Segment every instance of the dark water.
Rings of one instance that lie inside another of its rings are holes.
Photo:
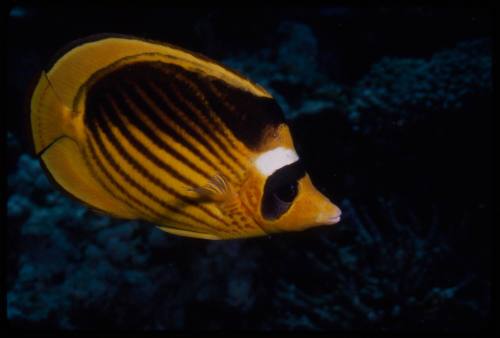
[[[36,7],[21,4],[12,8],[8,21],[7,60],[8,92],[7,129],[7,318],[14,328],[86,329],[90,328],[164,330],[265,330],[482,331],[490,328],[492,301],[492,98],[492,11],[488,9],[383,8],[367,9],[345,7],[225,10],[116,7]],[[237,69],[270,90],[286,113],[299,153],[317,187],[342,207],[345,217],[337,226],[254,239],[214,242],[171,236],[146,224],[120,221],[93,213],[53,188],[30,152],[24,107],[26,91],[33,77],[60,47],[75,39],[102,32],[124,33],[169,42],[204,54]]]

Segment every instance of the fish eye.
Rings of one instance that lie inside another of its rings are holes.
[[[298,190],[298,183],[299,182],[295,181],[277,188],[274,192],[274,194],[277,198],[283,202],[287,203],[291,203],[295,198],[297,194]]]
[[[294,181],[287,184],[282,185],[268,190],[264,195],[261,208],[262,214],[265,218],[271,220],[279,218],[282,215],[290,208],[298,192],[298,181]]]
[[[268,177],[264,187],[264,191],[261,203],[261,212],[264,219],[273,220],[277,219],[287,212],[298,194],[298,180],[305,175],[305,171],[300,163],[297,161],[278,170]]]

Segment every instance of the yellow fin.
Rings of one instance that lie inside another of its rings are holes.
[[[222,238],[215,236],[217,235],[202,233],[186,230],[177,229],[164,226],[158,226],[158,228],[165,232],[170,233],[176,235],[189,237],[202,239],[213,240],[218,240],[222,239]]]
[[[83,85],[94,75],[118,62],[155,61],[161,60],[165,62],[178,65],[186,69],[199,71],[221,79],[234,86],[260,96],[270,97],[269,93],[259,86],[242,76],[213,61],[199,55],[168,44],[129,36],[108,34],[92,36],[73,42],[68,47],[64,48],[65,52],[50,68],[47,72],[47,76],[53,85],[62,102],[73,109],[74,100]]]
[[[40,157],[47,170],[49,176],[51,176],[55,182],[71,195],[84,203],[105,213],[120,218],[133,219],[138,218],[128,206],[116,199],[99,184],[88,167],[78,146],[75,141],[68,137],[61,137],[46,149]]]
[[[228,180],[225,176],[221,174],[217,174],[211,178],[207,184],[203,186],[187,189],[194,192],[199,195],[198,196],[202,198],[210,201],[221,202],[226,201],[232,194],[232,189],[230,184]]]
[[[60,137],[65,135],[65,130],[66,124],[69,119],[70,111],[61,101],[47,77],[45,72],[42,72],[32,95],[30,105],[30,119],[35,153],[39,154],[53,142]]]

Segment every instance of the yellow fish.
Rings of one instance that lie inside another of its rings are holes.
[[[280,232],[301,230],[320,225],[337,223],[340,219],[341,210],[314,187],[295,150],[289,129],[279,106],[265,89],[232,70],[201,55],[164,43],[122,35],[98,35],[74,42],[41,74],[31,96],[30,107],[31,129],[35,151],[48,175],[62,189],[91,208],[122,219],[139,219],[153,223],[166,232],[184,236],[214,240],[260,236]]]

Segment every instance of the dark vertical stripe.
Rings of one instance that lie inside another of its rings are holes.
[[[99,125],[113,146],[122,157],[138,172],[152,183],[184,203],[195,207],[201,210],[214,219],[226,225],[228,224],[222,219],[203,206],[197,204],[197,202],[179,193],[166,185],[160,180],[148,171],[136,160],[127,152],[116,138],[105,120],[108,115],[106,112],[101,111],[101,114],[98,114],[95,122],[94,129]],[[128,179],[129,183],[133,185],[151,199],[155,201],[164,207],[174,212],[182,214],[194,220],[210,226],[211,225],[197,218],[190,214],[186,213],[179,209],[167,204],[133,180],[117,166],[116,162],[113,161],[114,163],[115,170],[119,170],[124,174],[124,178]],[[129,142],[132,136],[128,130],[123,124],[116,125],[121,133]]]
[[[193,170],[208,179],[212,178],[172,147],[166,143],[136,115],[141,113],[133,108],[136,104],[124,93],[120,93],[124,101],[114,100],[109,94],[107,97],[108,101],[102,104],[108,106],[104,113],[109,116],[114,125],[118,127],[122,133],[137,150],[157,166],[178,180],[192,187],[197,186],[197,184],[186,177],[160,159],[138,140],[127,128],[118,115],[124,116],[150,140],[161,149],[167,152]]]
[[[229,102],[228,101],[226,97],[222,95],[212,82],[207,82],[207,87],[211,94],[216,96],[222,105],[232,114],[237,114],[237,112],[234,106]]]
[[[196,217],[166,203],[133,180],[128,174],[124,172],[116,162],[105,146],[101,138],[99,131],[100,128],[111,142],[116,148],[116,141],[106,122],[102,120],[101,121],[95,120],[95,123],[92,129],[93,138],[96,142],[98,147],[103,156],[116,172],[129,184],[138,190],[145,196],[159,205],[173,213],[180,214],[198,223],[205,225],[209,228],[219,231],[225,232],[224,229],[211,225]],[[148,207],[143,203],[136,199],[131,195],[127,193],[128,197],[138,202],[139,205],[144,206],[150,210],[155,210]],[[154,211],[154,213],[166,219],[166,217]],[[100,126],[105,128],[101,129]],[[119,185],[118,182],[114,181]]]
[[[189,125],[183,118],[189,118],[190,122],[197,125],[202,129],[203,129],[198,123],[194,121],[192,116],[190,117],[189,114],[183,113],[184,117],[183,117],[179,107],[174,104],[170,98],[163,93],[158,84],[152,82],[147,84],[150,90],[147,91],[147,94],[155,104],[161,112],[170,112],[170,114],[164,113],[164,116],[169,119],[174,123],[178,125],[193,137],[198,142],[213,155],[214,155],[221,164],[233,174],[233,176],[239,179],[240,177],[233,167],[229,165],[203,136]],[[219,172],[223,172],[219,169],[215,169]]]
[[[125,195],[127,199],[122,198],[116,195],[102,180],[98,179],[98,181],[115,199],[119,200],[138,212],[142,214],[145,212],[137,207],[138,206],[143,208],[156,217],[160,218],[164,216],[158,213],[147,205],[143,203],[127,192],[112,176],[106,169],[103,163],[99,158],[95,149],[91,141],[92,138],[89,135],[87,144],[90,151],[91,157],[93,162],[97,164],[97,168],[103,173],[111,184],[124,195]],[[88,162],[90,168],[95,174],[97,180],[98,176],[93,167],[93,165]],[[137,205],[135,206],[132,203],[128,202],[131,201]]]
[[[141,214],[144,214],[144,211],[139,209],[142,208],[152,215],[155,215],[151,217],[153,222],[158,221],[162,223],[165,221],[174,223],[171,225],[178,225],[186,227],[191,230],[196,230],[195,225],[170,218],[158,212],[129,193],[122,185],[118,183],[108,171],[100,159],[91,141],[91,138],[89,134],[88,141],[88,147],[91,152],[93,161],[97,164],[98,169],[104,174],[111,184],[123,194],[127,199],[118,196],[100,179],[100,184],[118,200],[124,203],[132,209],[135,210]],[[95,172],[95,168],[90,170]],[[132,201],[135,205],[131,203]]]
[[[183,81],[178,78],[178,74],[169,72],[164,69],[160,68],[167,76],[174,76],[173,78],[169,78],[167,85],[175,95],[170,97],[176,105],[181,107],[181,110],[188,112],[198,112],[205,117],[210,124],[209,125],[194,113],[188,115],[192,120],[202,128],[206,135],[210,137],[227,156],[233,160],[242,170],[246,170],[246,168],[229,150],[220,140],[217,135],[210,129],[210,125],[220,131],[221,129],[210,113],[211,109],[203,95],[199,90],[198,95],[193,94],[193,89],[186,85]],[[198,102],[202,102],[205,109],[200,109],[194,106],[193,102]],[[236,152],[238,148],[229,140],[226,140],[232,145]],[[219,132],[222,137],[227,138],[227,134],[224,132]],[[189,97],[184,97],[182,94],[189,95]],[[175,85],[173,79],[177,80]]]
[[[114,199],[119,201],[125,204],[130,208],[142,214],[142,212],[136,208],[128,201],[115,194],[115,192],[101,179],[97,173],[96,168],[94,168],[94,163],[97,163],[101,170],[101,172],[104,172],[100,166],[100,163],[94,148],[93,147],[90,142],[90,137],[88,137],[87,142],[87,148],[90,149],[90,153],[92,161],[89,160],[87,152],[82,152],[84,160],[91,173],[92,177],[96,180],[98,184],[108,192]],[[106,175],[108,179],[110,178]]]
[[[220,79],[213,77],[204,77],[200,74],[195,72],[185,72],[180,72],[180,76],[190,79],[194,86],[201,86],[207,102],[209,102],[211,108],[233,134],[237,138],[246,145],[249,149],[258,149],[264,140],[265,132],[276,129],[279,125],[285,123],[284,115],[281,109],[274,99],[266,97],[260,97],[239,88],[232,86]]]
[[[200,124],[203,128],[206,134],[210,136],[223,152],[235,163],[243,170],[246,170],[245,166],[240,162],[224,143],[222,143],[217,135],[220,135],[228,141],[232,147],[232,149],[238,152],[238,148],[234,144],[227,136],[227,134],[223,131],[221,129],[217,122],[212,119],[211,113],[207,113],[205,109],[200,109],[193,104],[193,101],[183,96],[182,89],[178,88],[172,83],[170,83],[169,86],[173,91],[179,102],[185,106],[189,110],[194,112],[198,112],[204,116],[207,120],[208,124],[204,121],[200,120]],[[210,127],[214,128],[218,133],[214,133],[214,131],[210,129]],[[208,110],[211,108],[207,105],[205,105]]]
[[[186,88],[190,88],[191,90],[192,97],[197,97],[199,102],[201,101],[206,110],[201,109],[214,126],[216,130],[222,135],[233,148],[237,149],[237,147],[230,136],[227,132],[228,125],[223,124],[219,123],[215,117],[218,116],[221,122],[220,116],[222,112],[222,108],[217,110],[217,113],[216,113],[206,95],[207,91],[202,92],[200,88],[196,82],[200,82],[193,79],[180,73],[175,76]],[[213,85],[209,79],[203,82],[206,85],[205,88],[209,88]],[[224,101],[228,98],[218,98]]]
[[[220,171],[204,154],[200,152],[198,148],[190,143],[176,130],[166,123],[158,116],[157,111],[161,111],[160,109],[156,104],[138,85],[128,84],[127,92],[133,104],[137,106],[138,110],[144,113],[156,125],[158,129],[167,134],[176,142],[182,145],[190,151],[209,166],[215,170]],[[212,177],[200,169],[199,170],[194,163],[182,161],[194,170],[202,174],[205,178],[209,179]],[[159,142],[158,146],[162,148],[166,147],[168,145],[163,140],[155,135],[155,142]],[[150,106],[146,101],[149,100],[153,106]],[[176,124],[175,122],[171,120],[172,124]],[[138,112],[133,109],[136,115]],[[174,157],[178,157],[175,153]],[[153,133],[152,129],[150,133]]]

